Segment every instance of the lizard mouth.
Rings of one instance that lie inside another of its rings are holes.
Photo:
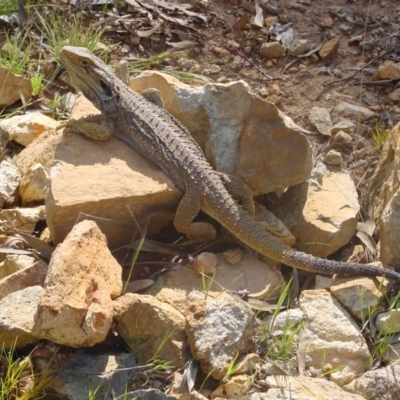
[[[109,97],[112,97],[112,93],[110,89],[106,83],[102,80],[100,80],[100,85],[105,94]]]

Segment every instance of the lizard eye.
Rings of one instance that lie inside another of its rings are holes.
[[[87,67],[89,63],[88,62],[86,59],[82,59],[81,61],[81,65],[85,67],[86,65]]]

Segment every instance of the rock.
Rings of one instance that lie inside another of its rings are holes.
[[[284,55],[285,53],[285,48],[278,42],[270,42],[268,43],[264,43],[261,45],[260,52],[261,57],[264,58],[269,59],[274,58],[278,58]]]
[[[395,89],[388,94],[388,96],[392,101],[396,102],[400,102],[400,88],[396,89]]]
[[[293,122],[272,104],[251,93],[247,84],[241,81],[224,84],[210,84],[194,89],[169,76],[153,72],[147,72],[132,80],[130,86],[135,90],[140,92],[151,87],[158,89],[163,99],[165,108],[188,128],[192,135],[202,148],[213,166],[218,170],[239,177],[252,189],[255,195],[263,194],[287,188],[308,178],[311,170],[311,148],[307,139]],[[295,165],[291,161],[294,154],[297,161]]]
[[[183,315],[169,304],[163,303],[151,296],[128,293],[117,299],[114,303],[114,316],[117,331],[132,352],[141,363],[147,363],[153,360],[159,360],[163,362],[168,362],[176,368],[180,368],[184,366],[187,360],[187,350],[184,330],[185,328],[185,319]]]
[[[249,376],[245,375],[236,375],[229,378],[221,384],[212,392],[211,397],[212,399],[219,398],[223,399],[226,398],[231,398],[236,399],[240,398],[246,394],[249,390],[253,383],[253,379]]]
[[[380,65],[379,66],[373,77],[374,80],[383,80],[387,79],[396,80],[400,80],[400,64],[395,62],[391,60],[386,60]]]
[[[44,206],[39,206],[30,208],[27,207],[23,208],[7,209],[3,209],[0,213],[0,222],[7,223],[17,229],[25,231],[27,233],[32,233],[34,230],[37,223],[45,220],[45,211]]]
[[[293,56],[297,56],[302,54],[305,53],[310,50],[314,47],[312,42],[310,40],[304,39],[294,39],[291,44],[289,49],[288,50],[289,55]]]
[[[95,354],[84,354],[80,356],[61,370],[54,373],[55,366],[49,365],[53,373],[47,388],[50,392],[55,394],[58,398],[76,400],[90,398],[89,393],[95,391],[95,398],[110,400],[114,399],[118,396],[125,396],[128,379],[136,373],[134,366],[138,366],[135,359],[130,353],[97,353]]]
[[[335,124],[331,130],[331,134],[334,135],[340,131],[342,131],[348,134],[353,136],[355,131],[356,131],[356,126],[352,121],[348,120],[342,120]]]
[[[325,19],[319,23],[320,27],[324,29],[327,29],[332,27],[333,26],[333,22],[332,18],[329,17]]]
[[[212,275],[216,272],[216,268],[215,268],[218,263],[218,258],[214,253],[204,252],[203,252],[194,258],[193,263],[194,266],[196,271],[208,275]]]
[[[388,311],[379,313],[376,318],[376,327],[383,335],[387,335],[394,334],[400,331],[400,309],[393,309]]]
[[[100,228],[106,235],[110,248],[130,243],[138,231],[138,224],[143,226],[148,222],[150,214],[159,209],[170,209],[176,207],[181,195],[170,179],[155,165],[141,156],[126,144],[114,138],[99,142],[75,133],[68,133],[63,136],[56,149],[55,156],[57,160],[50,173],[50,188],[46,201],[46,218],[54,241],[59,244],[66,236],[82,214],[95,218]],[[97,111],[87,100],[81,101],[75,105],[72,117],[78,119],[82,115],[89,115]],[[162,227],[169,219],[164,215],[150,218],[147,234]]]
[[[284,330],[288,326],[292,326],[298,324],[302,322],[304,318],[303,312],[299,309],[290,309],[282,312],[276,315],[267,316],[263,321],[269,324],[273,323],[272,324],[271,329],[276,330]]]
[[[301,92],[310,100],[315,101],[319,100],[324,92],[324,88],[322,85],[318,84],[314,84],[310,85],[306,85],[305,89]]]
[[[344,367],[343,369],[330,373],[330,381],[337,384],[338,386],[342,387],[345,385],[350,383],[356,376],[356,375],[352,369],[348,367]]]
[[[219,298],[225,295],[230,299],[232,298],[225,291],[239,292],[245,288],[252,297],[265,299],[276,293],[276,288],[284,286],[284,281],[280,272],[277,268],[278,263],[268,259],[268,264],[259,260],[255,254],[244,253],[240,260],[233,265],[222,255],[218,255],[218,263],[216,267],[216,273],[207,292],[207,296],[211,298]],[[179,310],[186,309],[190,300],[190,294],[194,291],[205,292],[204,284],[201,277],[197,272],[190,268],[183,268],[175,271],[170,271],[158,276],[154,285],[147,289],[144,293],[154,296],[159,300],[170,304],[175,308]]]
[[[368,214],[373,217],[377,225],[377,228],[380,233],[380,257],[383,265],[400,265],[400,247],[398,243],[400,232],[400,137],[400,123],[393,128],[390,138],[384,146],[380,156],[378,164],[370,181],[370,186],[368,192]]]
[[[322,135],[327,136],[331,136],[332,124],[330,114],[328,109],[320,107],[313,107],[310,112],[309,117],[310,122],[312,126],[316,128]]]
[[[232,248],[234,249],[229,249],[223,252],[222,254],[225,260],[231,264],[232,265],[234,265],[241,261],[243,255],[243,251],[241,249],[237,248]]]
[[[397,399],[399,392],[398,377],[400,373],[400,359],[394,363],[382,368],[366,372],[362,376],[357,378],[343,388],[348,392],[360,395],[363,399],[370,400],[382,399],[393,400]]]
[[[333,368],[338,368],[347,366],[357,373],[364,372],[370,365],[371,359],[367,344],[361,334],[357,325],[352,319],[348,312],[340,305],[340,303],[325,290],[306,291],[301,292],[300,299],[300,307],[305,314],[304,325],[300,336],[299,351],[306,354],[308,358],[307,366],[320,369],[327,363],[331,364]]]
[[[146,389],[148,390],[140,389],[142,390],[137,390],[123,394],[123,395],[117,398],[114,399],[117,400],[176,400],[179,398],[172,396],[170,396],[164,393],[157,389]]]
[[[340,31],[344,33],[345,34],[350,35],[353,30],[353,27],[347,24],[341,24],[339,27]]]
[[[255,333],[255,321],[254,316],[248,307],[243,303],[235,301],[229,301],[225,299],[217,299],[203,300],[199,298],[193,299],[186,312],[186,333],[189,345],[194,358],[200,362],[201,368],[204,373],[210,373],[214,379],[221,379],[226,376],[230,362],[239,355],[245,353],[253,347],[252,339]]]
[[[385,294],[385,280],[379,277],[375,278],[357,277],[348,277],[344,278],[336,278],[330,288],[331,293],[340,301],[353,316],[362,321],[366,320],[369,316],[371,309],[377,309]]]
[[[19,75],[15,75],[7,68],[0,68],[0,82],[2,82],[0,101],[0,108],[4,108],[14,103],[22,98],[26,101],[32,97],[32,88],[30,79],[25,78]]]
[[[334,56],[336,53],[339,47],[340,41],[340,37],[336,37],[324,43],[322,47],[319,51],[319,55],[321,59],[328,59]]]
[[[0,164],[0,208],[2,208],[4,202],[12,199],[15,195],[19,186],[20,181],[21,177],[20,173],[17,167],[7,161],[3,160]]]
[[[47,132],[54,134],[56,129],[59,125],[59,122],[41,113],[30,113],[22,115],[17,115],[0,121],[0,130],[7,132],[9,136],[9,140],[13,140],[22,145],[26,146],[31,143],[34,139]]]
[[[357,121],[359,120],[364,121],[377,115],[374,112],[365,107],[355,105],[345,102],[341,102],[334,107],[333,111],[336,116],[340,117],[340,119],[347,118],[351,118]]]
[[[308,182],[289,189],[280,197],[279,205],[273,211],[286,225],[297,239],[296,247],[300,250],[318,257],[326,257],[348,243],[356,229],[359,206],[357,193],[353,182],[347,173],[322,172],[315,169],[312,179]]]
[[[305,377],[281,376],[280,375],[267,377],[266,382],[270,387],[265,395],[262,393],[254,393],[249,396],[247,400],[278,400],[282,399],[305,400],[365,400],[364,397],[355,394],[351,394],[343,390],[338,386],[335,383],[327,381],[326,379]]]
[[[35,286],[43,286],[47,274],[48,266],[44,261],[40,260],[31,266],[27,267],[4,278],[0,280],[0,300],[5,297],[12,293],[23,290],[28,287]]]
[[[41,164],[38,163],[33,165],[23,177],[20,184],[19,193],[21,197],[22,201],[24,205],[28,204],[44,202],[49,188],[49,176],[44,168]]]
[[[37,260],[37,259],[32,256],[26,255],[8,254],[4,261],[4,265],[2,269],[0,269],[0,279],[1,279],[14,273],[24,269],[32,266]]]
[[[62,140],[62,130],[54,130],[45,131],[37,138],[26,147],[19,154],[14,157],[14,161],[21,171],[22,176],[27,175],[34,165],[39,164],[43,167],[47,174],[50,174],[50,170],[54,162],[55,152],[57,147]]]
[[[341,153],[333,149],[331,149],[323,156],[322,161],[327,165],[335,166],[339,166],[341,165],[343,161]]]
[[[112,323],[112,300],[122,292],[121,268],[109,252],[105,238],[95,223],[91,221],[86,220],[76,225],[62,244],[57,247],[53,254],[45,284],[45,290],[40,302],[36,318],[34,331],[35,335],[41,338],[46,338],[60,344],[74,347],[79,346],[91,346],[104,340],[108,333]]]
[[[43,289],[41,286],[31,286],[7,295],[0,300],[0,333],[2,348],[6,350],[14,347],[21,348],[29,344],[34,343],[38,340],[32,333],[32,329],[34,325],[34,318]]]
[[[352,146],[353,137],[347,133],[343,131],[339,131],[333,136],[331,144],[336,146],[342,148],[350,149]]]

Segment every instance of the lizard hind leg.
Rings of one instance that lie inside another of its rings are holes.
[[[174,220],[174,225],[177,231],[186,234],[190,239],[208,240],[212,240],[216,238],[217,233],[215,228],[212,224],[205,222],[193,222],[193,221],[199,212],[201,207],[200,200],[200,195],[196,189],[187,188],[178,206]]]
[[[254,218],[255,214],[255,205],[252,192],[249,186],[247,185],[241,180],[235,176],[226,173],[218,172],[218,174],[224,185],[233,198],[239,202],[243,208],[250,216]]]

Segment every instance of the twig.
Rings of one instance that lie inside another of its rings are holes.
[[[399,45],[376,57],[369,62],[363,67],[358,70],[352,75],[351,76],[336,80],[329,82],[323,84],[323,86],[328,86],[332,84],[340,82],[349,80],[353,78],[359,73],[363,71],[368,67],[378,60],[391,53],[399,49],[400,49],[400,45]]]

